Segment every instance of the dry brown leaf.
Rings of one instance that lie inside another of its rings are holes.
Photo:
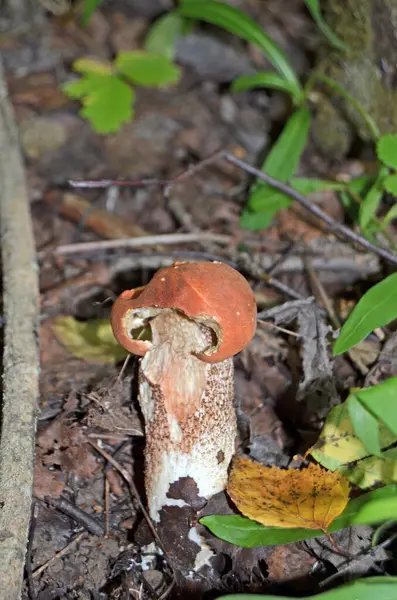
[[[237,457],[234,461],[228,485],[228,494],[242,514],[266,526],[272,526],[286,528],[297,528],[320,529],[326,532],[327,528],[334,519],[341,514],[347,504],[349,495],[349,482],[339,474],[328,471],[317,465],[310,464],[308,468],[302,470],[290,469],[285,470],[274,467],[266,467],[247,458]]]

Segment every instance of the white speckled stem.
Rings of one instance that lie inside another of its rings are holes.
[[[151,323],[153,335],[153,347],[140,362],[140,402],[146,424],[145,478],[150,516],[155,521],[160,521],[160,511],[167,506],[183,506],[187,502],[186,498],[167,497],[170,485],[183,478],[191,478],[197,487],[197,494],[200,498],[207,499],[226,488],[227,472],[234,450],[236,431],[236,419],[234,406],[233,369],[232,358],[216,364],[207,364],[192,355],[192,349],[199,351],[207,345],[207,334],[200,326],[173,311],[157,316]]]

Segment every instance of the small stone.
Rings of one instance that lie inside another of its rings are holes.
[[[23,121],[20,125],[20,140],[23,151],[27,158],[32,159],[38,159],[47,154],[56,150],[66,142],[67,134],[64,125],[51,119],[44,117],[33,117]]]

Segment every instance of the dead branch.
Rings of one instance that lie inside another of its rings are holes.
[[[0,569],[1,577],[0,600],[20,600],[31,506],[36,418],[36,404],[38,392],[39,359],[38,348],[38,317],[39,313],[37,265],[35,261],[35,250],[24,171],[12,109],[8,97],[2,67],[0,63],[0,232],[2,248],[4,315],[3,390],[1,410],[0,480]]]

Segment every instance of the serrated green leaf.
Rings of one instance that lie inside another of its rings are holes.
[[[66,349],[69,352],[78,358],[97,364],[114,364],[119,362],[127,356],[127,353],[123,347],[118,344],[114,337],[109,320],[96,320],[84,322],[80,322],[71,317],[57,317],[53,323],[52,328],[57,339]]]
[[[342,328],[340,333],[334,345],[333,352],[334,356],[341,354],[345,352],[364,339],[370,332],[379,327],[383,327],[392,321],[397,318],[397,272],[386,278],[366,292],[355,307]]]
[[[397,134],[387,134],[380,137],[377,143],[377,155],[379,160],[385,164],[393,168],[397,169]]]
[[[118,73],[123,75],[136,84],[147,87],[160,87],[178,82],[181,75],[180,69],[165,56],[160,55],[138,50],[129,52],[120,52],[113,63]]]
[[[299,104],[303,98],[303,92],[294,70],[285,54],[273,40],[249,17],[241,11],[227,4],[213,0],[182,0],[179,9],[181,15],[185,17],[201,20],[218,26],[240,37],[246,41],[255,44],[260,48],[271,63],[278,71],[289,83],[294,91],[294,95],[295,101]]]
[[[379,600],[396,600],[397,596],[397,577],[377,577],[367,578],[348,583],[337,588],[309,597],[313,600],[372,600],[376,598]],[[294,597],[268,595],[246,594],[233,594],[231,595],[222,596],[222,600],[293,600]]]
[[[365,196],[360,206],[359,215],[359,222],[362,229],[365,230],[376,215],[376,212],[382,199],[383,191],[384,179],[388,171],[382,168],[374,184]]]
[[[86,26],[94,11],[102,4],[104,0],[84,0],[84,9],[82,17],[81,22],[83,26]]]
[[[393,174],[388,176],[383,180],[383,186],[386,191],[394,196],[397,196],[397,174]]]
[[[153,54],[162,55],[171,61],[172,61],[175,55],[175,48],[177,40],[184,34],[184,20],[178,12],[173,11],[159,18],[152,26],[145,40],[144,47],[145,51]]]
[[[294,91],[289,82],[283,77],[276,73],[270,72],[262,72],[251,75],[243,75],[239,77],[232,83],[231,88],[232,92],[241,92],[256,88],[268,88],[281,90],[293,95]]]
[[[135,99],[135,93],[132,88],[122,81],[115,74],[110,74],[86,73],[79,81],[66,84],[63,88],[64,92],[71,97],[81,99],[83,107],[80,111],[80,115],[88,120],[97,132],[103,134],[110,133],[119,130],[122,124],[129,121],[133,115],[133,103]]]
[[[348,398],[347,402],[349,417],[354,429],[355,433],[370,454],[378,457],[382,457],[382,452],[379,437],[379,420],[371,414],[356,395],[352,394]]]
[[[320,4],[319,0],[305,0],[306,5],[317,25],[320,30],[330,43],[335,47],[342,50],[346,51],[350,48],[337,37],[330,27],[326,22],[323,17],[321,13]]]
[[[397,482],[397,461],[386,456],[386,452],[382,453],[382,458],[371,455],[357,436],[349,416],[348,403],[344,403],[335,407],[328,413],[325,424],[317,442],[310,451],[312,455],[319,464],[332,471],[336,470],[356,485],[365,489],[381,482],[388,484]],[[385,451],[397,441],[397,437],[383,422],[379,422],[379,441],[381,449]]]
[[[200,523],[206,527],[215,535],[221,539],[238,546],[245,547],[255,547],[290,543],[324,535],[323,531],[299,528],[290,528],[266,527],[245,517],[234,515],[223,516],[212,515],[201,518]],[[366,493],[350,501],[342,514],[332,522],[329,528],[329,532],[335,532],[355,524],[373,524],[388,519],[397,501],[397,486],[392,484]],[[385,502],[383,513],[380,509],[381,502]],[[377,510],[372,510],[371,505],[377,505]]]

